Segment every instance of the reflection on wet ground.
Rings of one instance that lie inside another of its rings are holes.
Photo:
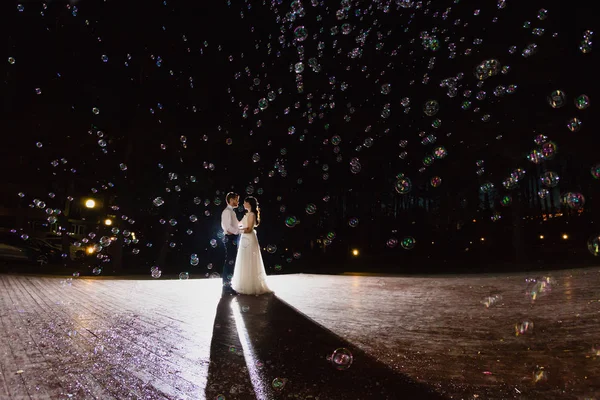
[[[600,394],[600,347],[600,269],[554,271],[546,276],[529,274],[408,277],[293,275],[269,277],[275,295],[220,297],[220,280],[152,280],[83,278],[73,279],[39,276],[0,275],[0,399],[136,398],[153,399],[433,399],[440,398],[471,399],[593,399]]]

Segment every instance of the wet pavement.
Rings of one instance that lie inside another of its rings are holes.
[[[436,276],[432,277],[295,275],[269,277],[276,295],[220,297],[220,279],[153,280],[0,275],[0,399],[329,399],[600,399],[600,267],[581,270],[553,271],[546,276],[535,274]]]

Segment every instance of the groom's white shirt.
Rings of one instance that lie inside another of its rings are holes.
[[[225,234],[235,234],[237,235],[241,232],[238,226],[239,222],[237,219],[235,212],[232,206],[228,205],[222,212],[221,221],[221,225],[223,230]]]

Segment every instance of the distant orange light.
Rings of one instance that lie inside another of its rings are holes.
[[[95,207],[96,206],[96,202],[92,199],[89,199],[85,201],[85,204],[86,208],[90,208],[90,209]]]

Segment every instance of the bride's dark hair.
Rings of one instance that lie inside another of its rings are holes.
[[[256,225],[257,227],[260,223],[260,208],[259,208],[257,199],[254,197],[250,196],[246,198],[245,197],[245,202],[249,203],[251,207],[251,212],[254,212],[256,216]]]

